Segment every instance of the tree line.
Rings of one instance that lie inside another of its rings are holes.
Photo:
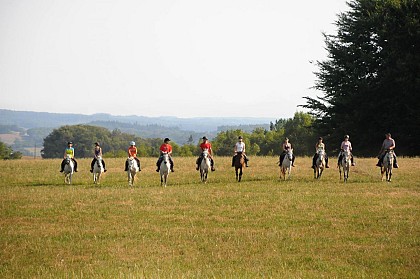
[[[44,140],[44,148],[41,152],[43,158],[55,158],[62,157],[68,141],[73,141],[77,157],[93,157],[94,142],[100,142],[105,157],[123,157],[127,156],[127,150],[131,141],[135,141],[138,149],[138,155],[141,157],[155,157],[159,156],[159,148],[164,138],[143,138],[132,134],[124,133],[117,129],[111,131],[103,127],[88,125],[66,125],[52,131]],[[295,147],[295,151],[296,155],[309,155],[314,152],[313,147],[316,140],[312,126],[314,118],[309,114],[301,112],[296,112],[293,118],[287,119],[281,119],[269,124],[271,129],[257,128],[250,132],[246,132],[240,129],[223,131],[218,133],[216,137],[212,139],[212,143],[214,154],[220,156],[229,156],[233,154],[233,148],[238,139],[239,135],[243,136],[247,147],[247,154],[251,155],[266,156],[276,155],[280,154],[281,144],[285,137],[289,137]],[[174,156],[198,156],[200,153],[199,145],[201,140],[196,143],[192,142],[182,145],[172,142]]]

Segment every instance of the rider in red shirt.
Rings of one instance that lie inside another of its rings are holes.
[[[211,164],[211,170],[214,171],[215,171],[214,165],[214,161],[212,155],[212,149],[211,144],[212,143],[208,142],[208,138],[204,136],[202,139],[203,139],[203,141],[200,145],[201,151],[207,150],[209,155],[209,157]],[[199,157],[196,161],[196,170],[199,170],[199,167],[203,158],[202,153],[201,153]]]
[[[140,164],[140,162],[138,158],[137,157],[137,149],[136,145],[134,141],[131,141],[130,143],[130,147],[128,149],[128,157],[133,157],[137,162],[139,169],[139,171],[141,171]],[[126,160],[125,165],[125,171],[129,170],[128,169],[128,160]]]
[[[171,171],[174,172],[173,166],[174,167],[173,161],[171,156],[172,152],[172,147],[169,143],[170,139],[165,137],[164,142],[160,147],[160,156],[156,164],[157,165],[157,169],[156,172],[159,172],[160,168],[160,165],[163,159],[162,154],[167,153],[169,156],[170,163],[171,167]]]

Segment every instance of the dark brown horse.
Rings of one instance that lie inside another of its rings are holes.
[[[244,155],[240,152],[239,151],[235,157],[234,164],[236,176],[236,179],[239,183],[241,180],[241,178],[243,173],[243,169],[245,165],[245,160]],[[238,172],[239,169],[239,174]]]

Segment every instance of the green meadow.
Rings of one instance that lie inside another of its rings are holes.
[[[234,169],[230,167],[230,157],[215,157],[217,171],[210,173],[207,184],[201,184],[199,174],[195,169],[195,158],[175,158],[175,172],[170,174],[167,188],[161,187],[159,175],[155,171],[156,158],[142,158],[142,171],[138,174],[134,187],[129,188],[124,170],[124,159],[106,159],[108,172],[102,175],[100,185],[94,185],[90,171],[90,159],[79,159],[79,171],[73,175],[73,185],[65,185],[63,176],[59,171],[60,159],[0,161],[0,278],[322,278],[420,278],[420,158],[399,158],[400,169],[395,170],[391,183],[381,181],[375,158],[356,159],[356,166],[351,168],[349,180],[346,184],[340,181],[335,158],[331,157],[330,167],[320,180],[314,180],[310,157],[298,158],[289,181],[279,180],[278,157],[251,157],[250,167],[245,169],[242,183],[235,182]]]

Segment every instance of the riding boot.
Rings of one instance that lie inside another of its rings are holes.
[[[328,157],[325,153],[325,156],[326,168],[329,168],[328,160],[329,162]]]
[[[61,164],[61,168],[60,172],[63,172],[64,171],[65,161],[64,159]]]
[[[232,167],[234,167],[234,165],[236,156],[237,155],[233,156],[232,161]]]
[[[393,157],[394,155],[394,160],[393,167],[395,168],[399,168],[397,161],[397,158],[394,152]]]
[[[94,166],[94,165],[96,161],[96,158],[94,158],[91,163],[91,167],[90,171],[92,174]]]
[[[135,156],[135,160],[136,160],[138,165],[139,171],[141,171],[141,167],[139,159],[136,157]]]
[[[197,172],[199,169],[200,163],[201,165],[201,159],[200,161],[201,157],[201,155],[198,159],[197,157],[196,164],[196,168]]]
[[[105,162],[106,161],[102,160],[102,165],[104,169],[104,173],[105,172],[107,171]]]
[[[383,157],[379,158],[377,163],[376,166],[378,167],[382,167],[382,158]]]
[[[77,168],[77,164],[78,165],[76,160],[74,159],[72,159],[74,164],[74,172],[78,172]]]
[[[128,171],[128,161],[127,159],[125,163],[125,167],[124,171]]]
[[[284,151],[280,156],[279,162],[279,166],[281,166],[283,161],[286,154]]]
[[[211,171],[215,171],[214,164],[214,160],[213,159],[209,159],[211,160]]]
[[[170,166],[171,172],[174,172],[174,163],[171,156],[169,156]]]
[[[351,155],[351,165],[354,166],[355,166],[354,159],[353,155],[352,157]]]
[[[316,153],[313,157],[312,166],[313,169],[315,169],[317,157],[317,155]]]
[[[246,155],[244,155],[244,158],[246,167],[249,167],[248,164],[249,159],[248,159]]]
[[[295,159],[295,155],[292,155],[292,167],[295,167],[294,163]]]
[[[159,172],[160,170],[160,165],[162,161],[162,157],[159,157],[157,162],[156,165],[157,167],[156,172]]]
[[[341,152],[339,156],[338,155],[337,167],[339,167],[340,162],[342,158]]]

